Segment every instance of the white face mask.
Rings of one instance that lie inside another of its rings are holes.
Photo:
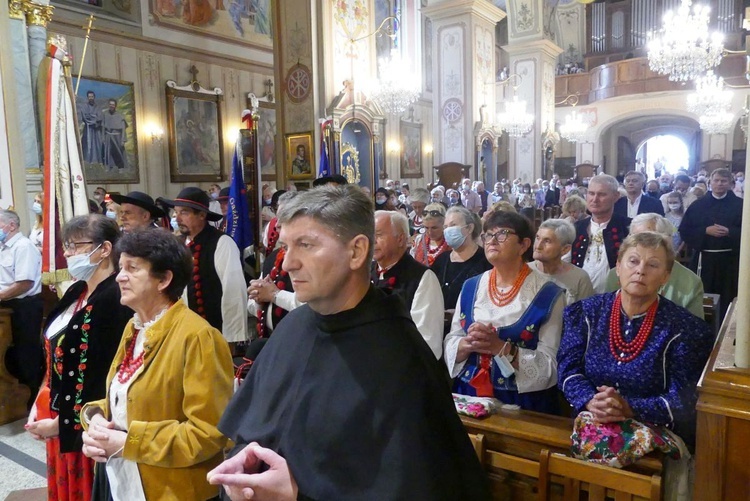
[[[681,208],[681,204],[679,203],[669,203],[668,206],[671,211],[676,211],[680,209]]]

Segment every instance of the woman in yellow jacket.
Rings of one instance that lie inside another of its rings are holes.
[[[98,462],[92,500],[134,501],[157,500],[202,501],[218,496],[218,489],[206,482],[206,473],[219,464],[226,441],[216,426],[232,394],[232,360],[228,346],[220,332],[186,306],[180,296],[193,270],[192,257],[184,245],[169,233],[157,228],[127,233],[118,243],[120,270],[117,280],[121,290],[121,302],[137,312],[126,328],[108,375],[106,399],[87,403],[82,410],[85,431],[83,435],[83,453]]]

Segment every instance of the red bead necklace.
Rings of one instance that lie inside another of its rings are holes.
[[[629,342],[625,342],[622,336],[622,332],[620,319],[621,303],[621,295],[618,291],[612,308],[610,318],[609,340],[610,350],[614,358],[619,362],[628,362],[633,360],[641,353],[651,333],[658,305],[658,300],[654,301],[647,311],[645,318],[637,334],[633,340]]]
[[[282,269],[283,260],[285,256],[285,252],[284,248],[280,248],[274,261],[274,265],[269,274],[270,279],[273,281],[278,289],[282,290],[286,290],[286,285],[282,278],[287,276],[288,272]],[[258,322],[257,327],[259,338],[267,338],[266,325],[266,320],[271,304],[269,303],[263,303],[261,306],[261,311]]]
[[[139,331],[136,330],[128,346],[127,345],[125,356],[119,369],[117,375],[118,380],[121,384],[125,384],[132,378],[135,373],[142,365],[144,361],[145,349],[140,355],[134,359],[133,356],[137,338]]]
[[[488,285],[488,291],[490,299],[496,306],[501,307],[510,304],[519,292],[522,285],[525,280],[531,272],[530,267],[524,263],[511,289],[506,292],[502,292],[498,289],[496,284],[497,278],[497,272],[494,266],[490,274]]]

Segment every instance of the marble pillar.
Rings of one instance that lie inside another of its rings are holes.
[[[41,1],[37,3],[29,2],[24,3],[24,11],[26,16],[28,39],[28,52],[30,67],[31,80],[33,91],[33,95],[37,96],[37,78],[39,70],[39,66],[46,53],[47,31],[47,25],[51,20],[54,7],[48,5],[48,1]]]
[[[555,124],[554,108],[555,104],[555,70],[558,56],[564,51],[551,40],[550,28],[545,24],[549,18],[547,2],[543,0],[508,0],[508,30],[509,44],[502,48],[509,54],[509,73],[521,75],[522,81],[516,90],[519,99],[526,100],[528,112],[535,115],[534,126],[529,134],[516,140],[511,140],[509,160],[509,178],[521,177],[522,181],[532,183],[543,174],[543,160],[542,145],[544,132]],[[512,93],[506,89],[506,98],[512,98]]]
[[[40,167],[39,154],[39,144],[37,138],[36,114],[34,108],[34,98],[30,67],[27,28],[23,5],[20,1],[12,0],[10,6],[9,34],[12,41],[11,46],[13,68],[16,85],[16,105],[24,155],[24,165],[26,169],[38,171]]]
[[[736,315],[735,365],[740,368],[750,368],[750,289],[747,285],[750,281],[750,205],[748,201],[750,194],[746,193],[743,202],[739,273],[739,285],[735,311]],[[750,157],[746,158],[745,173],[750,172]],[[750,135],[746,139],[746,150],[750,150]]]
[[[432,66],[434,141],[434,164],[456,162],[478,166],[477,145],[477,134],[486,118],[495,116],[495,25],[506,16],[503,11],[485,0],[458,2],[450,0],[431,1],[422,11],[432,23],[432,46],[436,48],[435,62]],[[479,172],[474,171],[472,177],[479,176]]]

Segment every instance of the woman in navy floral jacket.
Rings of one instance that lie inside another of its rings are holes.
[[[113,248],[120,235],[116,222],[100,215],[74,217],[64,226],[62,235],[69,272],[77,281],[71,285],[47,319],[44,334],[47,356],[47,372],[46,381],[31,411],[26,428],[36,439],[47,439],[48,499],[63,501],[89,500],[93,483],[93,462],[82,454],[80,411],[84,403],[104,397],[106,392],[106,377],[126,324],[133,314],[132,310],[120,304],[120,289],[115,280],[116,270]]]
[[[595,296],[573,304],[564,310],[564,328],[558,355],[558,385],[576,412],[588,410],[599,423],[615,422],[630,418],[670,428],[690,446],[694,443],[696,386],[713,345],[713,337],[708,324],[658,294],[660,287],[668,281],[674,258],[670,239],[656,233],[646,232],[629,236],[623,243],[618,256],[617,271],[621,287],[619,291]]]

